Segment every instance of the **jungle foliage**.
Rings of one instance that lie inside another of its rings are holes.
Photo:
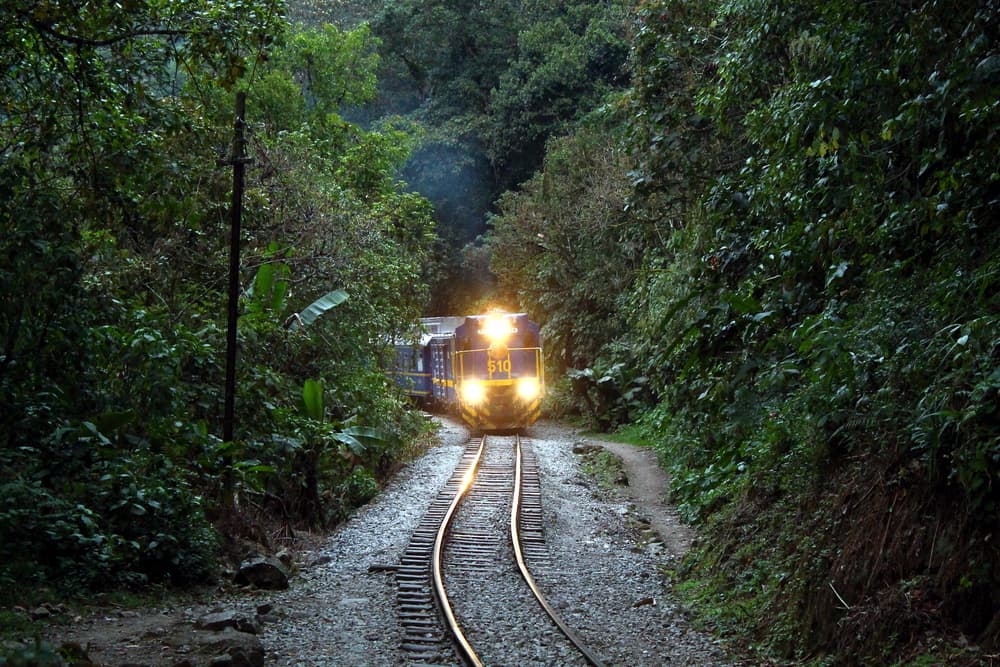
[[[544,326],[549,352],[569,365],[580,407],[605,427],[638,420],[673,474],[673,495],[688,519],[704,524],[710,536],[680,571],[684,591],[712,611],[719,627],[739,633],[767,656],[841,664],[888,664],[918,659],[973,664],[979,654],[962,648],[965,637],[989,652],[1000,642],[1000,552],[997,547],[1000,464],[1000,176],[996,155],[1000,153],[1000,9],[996,2],[786,2],[782,0],[646,0],[637,6],[632,44],[633,86],[597,111],[570,137],[549,144],[543,173],[503,199],[490,242],[499,279]]]
[[[243,537],[266,543],[280,536],[264,527],[327,526],[370,497],[408,439],[423,428],[389,388],[377,365],[386,343],[419,315],[426,299],[426,257],[435,240],[428,201],[404,190],[394,176],[415,143],[407,125],[389,120],[365,130],[339,116],[341,108],[370,100],[376,91],[377,45],[367,28],[291,30],[280,1],[194,1],[141,3],[7,2],[0,15],[0,308],[0,587],[8,597],[44,584],[68,591],[204,581],[218,568],[220,547],[235,547]],[[245,198],[236,441],[220,440],[231,170],[216,164],[230,154],[234,90],[247,91],[250,164]]]
[[[482,254],[475,246],[461,250],[486,231],[486,217],[500,194],[533,175],[540,168],[547,138],[562,134],[612,90],[621,89],[627,81],[627,8],[624,3],[507,1],[486,3],[468,1],[385,0],[372,22],[373,32],[382,39],[381,95],[365,112],[378,117],[388,113],[403,114],[421,125],[424,137],[402,173],[409,183],[433,202],[443,244],[441,278],[435,285],[432,309],[437,315],[464,312],[482,298],[482,288],[491,288],[488,275],[474,259]]]
[[[406,437],[421,429],[376,370],[385,344],[419,314],[456,313],[488,297],[524,309],[542,325],[561,409],[578,409],[602,429],[631,424],[644,431],[673,475],[673,498],[707,536],[676,573],[679,588],[722,629],[750,643],[762,658],[837,664],[972,663],[1000,642],[1000,553],[997,548],[1000,465],[1000,171],[1000,8],[995,0],[795,3],[784,0],[643,0],[639,2],[313,2],[196,0],[109,4],[14,0],[0,7],[0,288],[0,589],[14,592],[45,582],[69,589],[201,580],[215,567],[221,542],[253,533],[255,516],[270,516],[286,526],[329,525],[373,493]],[[216,163],[230,153],[233,92],[248,93],[249,178],[246,196],[237,441],[219,439],[230,174]]]

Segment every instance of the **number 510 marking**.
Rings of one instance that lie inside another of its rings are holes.
[[[511,373],[511,361],[509,358],[497,361],[490,359],[488,362],[488,371],[490,375],[497,373]]]

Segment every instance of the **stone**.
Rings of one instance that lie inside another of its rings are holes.
[[[600,446],[582,441],[573,442],[572,449],[573,453],[580,455],[585,455],[594,453],[599,451],[602,449]]]
[[[254,635],[238,631],[232,628],[226,628],[219,632],[203,632],[196,635],[196,650],[199,655],[212,656],[210,664],[226,665],[230,667],[263,667],[265,660],[265,652],[262,642]]]
[[[252,634],[259,634],[260,628],[256,621],[238,613],[233,611],[221,611],[208,614],[199,618],[195,625],[196,629],[212,631],[221,631],[227,628],[231,628],[241,632]]]
[[[275,554],[275,556],[281,563],[290,568],[292,566],[293,558],[291,551],[287,549],[282,549]]]
[[[276,558],[259,557],[243,563],[234,577],[234,582],[238,585],[252,585],[258,588],[272,590],[287,589],[289,585],[289,575],[288,571],[282,562]]]
[[[52,614],[50,610],[44,606],[40,606],[30,611],[30,616],[32,620],[42,620],[50,617]]]

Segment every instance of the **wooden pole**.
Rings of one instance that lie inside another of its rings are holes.
[[[225,400],[223,423],[223,442],[230,442],[234,441],[235,419],[235,399],[236,377],[238,305],[241,288],[240,275],[240,247],[242,204],[244,190],[245,166],[248,161],[245,154],[245,109],[246,94],[242,90],[236,94],[236,111],[234,123],[233,153],[230,160],[233,170],[229,278],[228,321],[226,359]]]

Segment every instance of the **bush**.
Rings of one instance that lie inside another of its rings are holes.
[[[0,583],[6,591],[24,590],[48,581],[60,582],[68,588],[83,590],[112,582],[114,575],[109,564],[113,561],[113,548],[108,536],[100,527],[101,517],[85,505],[58,498],[36,481],[16,479],[0,485]]]

